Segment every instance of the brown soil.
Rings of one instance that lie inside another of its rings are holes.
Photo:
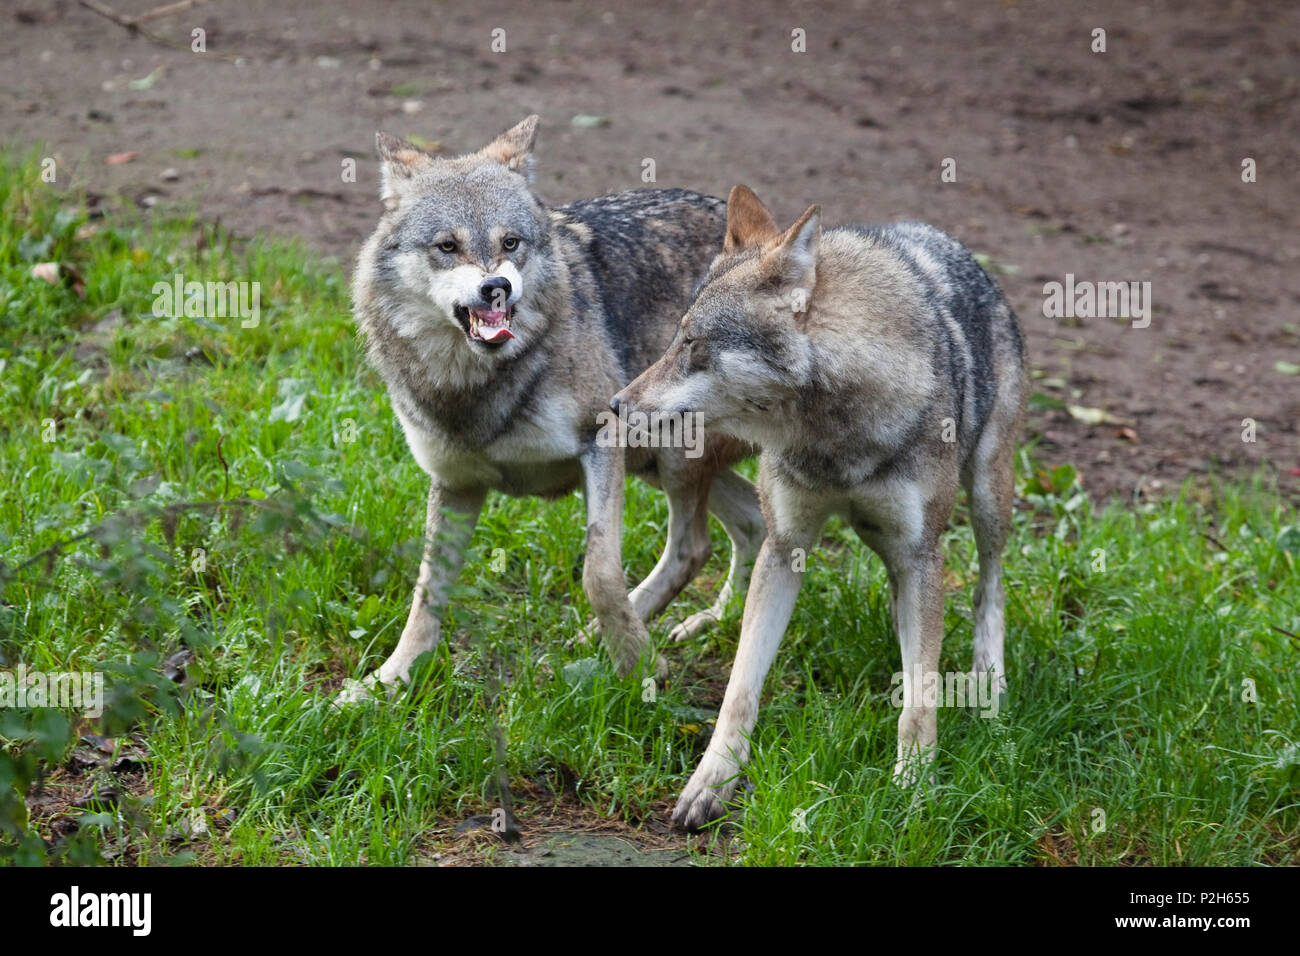
[[[490,815],[478,815],[459,821],[448,821],[432,830],[420,857],[427,865],[448,866],[500,865],[554,867],[559,866],[686,866],[708,862],[711,856],[721,861],[733,851],[728,832],[710,848],[707,836],[685,834],[670,827],[671,805],[666,802],[656,805],[644,819],[630,822],[607,816],[584,805],[573,793],[555,794],[544,780],[516,781],[511,785],[519,839],[509,843],[492,831]]]
[[[0,39],[0,121],[7,144],[27,148],[38,141],[59,161],[60,183],[152,203],[188,203],[237,232],[291,235],[347,263],[377,217],[374,130],[418,135],[456,151],[471,148],[531,112],[542,113],[538,189],[555,203],[641,184],[642,159],[655,159],[657,183],[725,195],[732,183],[746,181],[787,221],[819,201],[831,223],[919,217],[948,229],[995,263],[1027,330],[1039,391],[1073,405],[1106,409],[1117,421],[1089,426],[1063,410],[1037,410],[1030,419],[1044,464],[1074,462],[1094,495],[1146,493],[1213,470],[1242,475],[1266,465],[1293,499],[1300,493],[1300,377],[1277,370],[1278,361],[1300,364],[1300,248],[1296,172],[1300,167],[1300,7],[1284,2],[960,3],[950,0],[820,6],[775,0],[641,4],[536,3],[516,10],[498,2],[433,6],[426,2],[258,4],[216,1],[147,24],[177,50],[134,35],[73,2],[6,8]],[[1151,281],[1154,309],[1148,329],[1106,318],[1046,319],[1042,285],[1068,275],[1091,282]],[[570,123],[578,113],[606,117],[609,124],[585,129]],[[122,13],[141,13],[153,0],[114,0]],[[206,30],[206,54],[188,50],[195,26]],[[794,28],[806,30],[807,53],[790,50]],[[1106,29],[1106,53],[1090,51],[1095,27]],[[1257,421],[1257,443],[1242,442],[1244,418]],[[957,182],[940,181],[944,158],[955,159]],[[1241,181],[1246,156],[1257,163],[1257,183]],[[497,27],[506,30],[506,53],[489,49]],[[340,176],[347,159],[356,159],[356,182]],[[110,166],[107,156],[129,152],[133,160]]]

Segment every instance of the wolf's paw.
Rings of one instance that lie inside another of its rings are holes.
[[[916,760],[904,760],[897,762],[893,771],[892,780],[895,785],[904,789],[911,789],[915,786],[919,778]]]
[[[686,830],[696,831],[714,820],[723,818],[728,813],[726,804],[735,791],[738,771],[734,763],[707,754],[704,758],[679,797],[672,816],[674,824]]]
[[[362,680],[350,678],[345,679],[342,686],[332,700],[333,706],[340,707],[374,700],[373,688],[377,682],[373,673]]]
[[[691,615],[673,628],[669,635],[670,642],[683,642],[693,639],[718,623],[719,617],[711,610],[704,610]]]
[[[913,789],[926,775],[933,765],[932,759],[924,759],[914,755],[897,760],[893,773],[893,781],[896,786],[905,789]],[[928,774],[928,783],[932,786],[936,784],[936,779],[933,773]]]
[[[586,647],[599,639],[600,633],[599,624],[596,619],[591,619],[571,638],[565,642],[565,647],[570,650],[575,648]]]
[[[723,818],[726,814],[726,808],[714,793],[704,790],[693,790],[689,785],[679,798],[672,816],[673,823],[682,829],[689,831],[697,831],[712,821]]]
[[[668,678],[670,671],[668,663],[663,656],[655,654],[653,658],[647,662],[642,673],[648,676],[653,676],[656,681],[661,683]],[[623,661],[615,663],[615,671],[620,679],[625,678],[638,671],[641,662],[641,658],[629,658]]]
[[[978,689],[989,687],[994,693],[1003,694],[1007,691],[1007,679],[1005,674],[981,667],[977,662],[971,672],[966,672],[965,677],[970,681],[974,681],[969,686]]]
[[[331,703],[336,707],[340,707],[385,699],[391,700],[399,690],[399,684],[382,682],[378,672],[370,674],[362,680],[346,679]]]

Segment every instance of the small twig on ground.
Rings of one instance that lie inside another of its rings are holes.
[[[229,481],[230,471],[229,466],[222,453],[222,446],[226,434],[222,434],[218,436],[216,447],[216,455],[224,471],[223,499],[229,496]]]
[[[1229,552],[1230,549],[1225,546],[1216,538],[1212,535],[1203,531],[1199,531],[1200,535],[1225,552]]]
[[[1272,629],[1300,643],[1300,636],[1292,632],[1275,625],[1269,625]]]
[[[129,19],[131,23],[138,24],[147,20],[169,15],[208,2],[208,0],[179,0],[176,2],[165,4],[147,11],[135,17]]]
[[[99,0],[77,0],[82,6],[122,27],[132,34],[140,36],[160,46],[185,52],[194,52],[188,44],[177,42],[146,29],[139,24],[143,21],[180,11],[208,0],[192,0],[165,5],[146,12],[135,18],[122,15]],[[232,54],[204,52],[204,55],[231,62],[246,58]]]

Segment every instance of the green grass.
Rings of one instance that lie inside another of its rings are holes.
[[[0,710],[0,857],[20,862],[409,864],[452,841],[448,824],[495,807],[493,725],[503,728],[514,788],[572,785],[587,808],[633,826],[674,799],[694,763],[738,638],[739,607],[703,643],[667,649],[673,679],[648,702],[637,679],[619,681],[591,649],[565,647],[589,612],[580,585],[582,501],[490,500],[445,625],[449,639],[398,701],[338,711],[328,704],[333,687],[376,666],[395,643],[410,599],[426,483],[407,451],[377,378],[364,368],[349,317],[344,268],[279,242],[237,242],[188,220],[140,219],[124,208],[89,222],[72,197],[40,181],[35,157],[0,156],[0,668],[105,670],[111,690],[104,719],[92,723],[71,712]],[[1015,533],[1008,547],[1009,698],[996,719],[944,709],[935,782],[916,797],[890,784],[897,714],[888,701],[900,654],[888,625],[883,569],[840,525],[828,527],[766,688],[738,831],[710,835],[707,861],[752,864],[1296,863],[1299,850],[1297,515],[1260,480],[1193,489],[1166,503],[1099,509],[1079,492],[1071,469],[1032,474],[1025,461]],[[153,318],[151,286],[178,271],[193,279],[261,282],[262,320]],[[946,671],[969,665],[974,548],[963,514],[949,531]],[[630,582],[647,574],[663,541],[666,509],[656,492],[629,483],[625,560]],[[107,732],[146,761],[134,777],[69,764],[78,733]],[[32,800],[42,786],[65,803],[110,782],[124,792],[70,824]],[[701,608],[725,572],[725,540],[715,527],[715,558],[673,611]],[[84,294],[30,277],[35,261],[70,262],[84,281]],[[162,660],[184,646],[195,652],[183,690],[161,674]],[[518,800],[524,830],[537,800]],[[228,498],[244,505],[190,507]]]

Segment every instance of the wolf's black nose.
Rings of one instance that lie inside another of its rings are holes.
[[[612,411],[618,416],[620,409],[622,403],[616,395],[609,403]]]
[[[492,276],[484,279],[479,288],[479,295],[486,301],[496,306],[504,307],[505,300],[509,298],[512,288],[509,280],[501,276]]]

